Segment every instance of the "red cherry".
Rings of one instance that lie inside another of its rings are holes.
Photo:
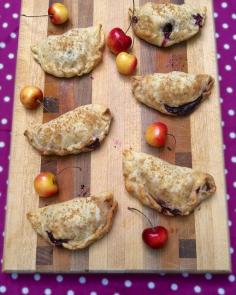
[[[121,52],[123,51],[127,51],[131,46],[132,42],[132,38],[130,36],[126,35],[124,31],[122,29],[118,28],[113,28],[108,35],[107,39],[107,43],[106,41],[108,47],[111,51],[113,53],[116,55]]]
[[[150,247],[155,249],[162,248],[166,243],[168,239],[168,232],[165,227],[159,226],[155,226],[157,227],[148,228],[144,229],[142,235],[143,241]]]
[[[128,207],[128,210],[134,210],[138,212],[144,216],[148,221],[151,226],[150,228],[147,228],[143,230],[142,234],[142,238],[145,243],[150,247],[154,249],[158,249],[163,247],[167,243],[168,237],[168,233],[167,229],[161,226],[153,226],[151,221],[144,213],[139,210],[135,208]]]

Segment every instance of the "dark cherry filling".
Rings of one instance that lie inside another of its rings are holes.
[[[195,20],[195,25],[198,25],[201,29],[202,25],[203,17],[199,14],[195,15],[192,15],[192,16]]]
[[[69,239],[58,239],[54,238],[53,234],[51,233],[53,232],[50,232],[46,231],[49,238],[51,242],[57,246],[62,247],[63,242],[64,243],[68,243],[69,241]]]
[[[175,208],[176,209],[172,209],[168,207],[166,203],[162,200],[161,199],[157,199],[156,202],[161,206],[162,210],[161,212],[163,213],[167,213],[168,212],[175,216],[177,215],[181,215],[181,211],[180,210]]]
[[[137,16],[133,16],[131,20],[132,20],[132,23],[137,23],[138,21],[138,20]]]
[[[201,102],[202,100],[202,96],[201,96],[192,102],[181,105],[178,107],[173,107],[166,104],[164,104],[164,106],[167,112],[171,113],[175,115],[182,116],[190,114]]]
[[[166,46],[165,45],[170,38],[170,36],[173,30],[173,25],[170,23],[166,23],[162,30],[164,34],[164,39],[162,45],[162,46]]]
[[[95,149],[99,147],[100,146],[100,142],[98,138],[97,138],[92,142],[94,143],[89,144],[91,145],[86,146],[86,148],[94,150]]]

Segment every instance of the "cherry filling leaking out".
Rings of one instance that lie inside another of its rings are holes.
[[[166,104],[164,104],[166,111],[170,113],[178,116],[182,116],[190,114],[201,102],[202,100],[202,96],[200,96],[200,97],[193,101],[189,103],[184,104],[177,107],[173,107]]]
[[[46,231],[46,232],[48,236],[48,237],[53,244],[55,244],[55,246],[62,247],[63,245],[63,243],[68,243],[69,239],[57,239],[53,236],[52,232]]]
[[[195,20],[195,25],[198,25],[200,29],[202,27],[203,17],[199,14],[196,15],[192,15],[192,16]]]
[[[168,41],[169,39],[170,41],[170,36],[173,30],[173,25],[170,23],[166,23],[162,30],[164,35],[164,39],[162,45],[163,46],[165,46]]]

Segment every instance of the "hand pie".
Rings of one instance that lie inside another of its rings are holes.
[[[199,32],[200,28],[204,25],[204,23],[206,16],[206,9],[205,7],[201,9],[195,8],[186,4],[179,5],[173,4],[160,4],[149,2],[142,6],[135,9],[134,14],[131,8],[129,10],[129,14],[131,18],[132,22],[132,26],[134,31],[137,36],[151,44],[161,47],[167,47],[180,42],[188,39]]]
[[[174,71],[166,74],[157,73],[140,77],[142,76],[136,76],[132,78],[132,90],[136,99],[150,107],[151,107],[165,114],[176,116],[181,116],[189,114],[199,106],[202,101],[210,95],[214,80],[210,75],[200,75],[186,74],[188,73]]]
[[[102,30],[102,25],[85,28],[77,28],[70,30],[64,34],[55,36],[55,35],[47,37],[47,39],[39,41],[36,45],[32,46],[31,50],[35,59],[41,66],[44,71],[56,77],[65,77],[67,78],[75,76],[80,76],[90,72],[102,59],[102,50],[104,46],[104,34]]]
[[[97,104],[92,104],[79,107],[62,115],[55,119],[43,124],[39,124],[35,123],[30,125],[32,126],[23,133],[28,139],[30,144],[42,154],[45,155],[59,155],[61,156],[71,154],[77,154],[83,152],[92,151],[99,146],[101,142],[105,137],[108,134],[112,116],[109,109],[104,106]]]
[[[113,198],[112,194],[107,192],[96,195],[97,196],[75,198],[69,201],[47,206],[39,209],[34,212],[27,213],[27,217],[35,231],[51,244],[73,250],[86,248],[109,232],[112,226],[113,219],[117,209],[118,204]]]
[[[140,153],[129,150],[125,150],[123,154],[123,172],[125,180],[125,184],[126,190],[130,193],[142,203],[147,206],[156,210],[163,214],[172,216],[179,215],[188,215],[204,200],[209,197],[215,192],[216,188],[214,180],[211,175],[189,168],[172,165],[156,157],[144,153]]]

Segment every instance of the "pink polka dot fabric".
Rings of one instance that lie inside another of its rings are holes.
[[[52,275],[42,274],[0,274],[0,294],[64,294],[68,295],[81,294],[97,295],[104,294],[177,294],[185,295],[196,294],[216,294],[220,295],[229,294],[236,295],[236,197],[236,94],[236,0],[230,0],[224,1],[214,0],[215,7],[216,35],[218,52],[219,76],[221,92],[222,112],[223,117],[222,126],[224,134],[225,162],[225,171],[227,182],[227,195],[229,207],[229,224],[231,236],[231,252],[233,271],[230,275],[214,275],[209,273],[198,275],[194,275],[186,273],[176,275],[164,274],[118,274],[68,275],[56,274]],[[4,230],[4,220],[6,199],[10,141],[11,120],[12,116],[13,95],[15,72],[19,23],[20,1],[15,0],[0,0],[0,7],[0,254],[2,258]]]

